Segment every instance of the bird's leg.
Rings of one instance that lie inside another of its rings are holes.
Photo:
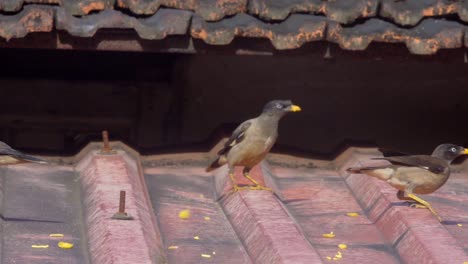
[[[442,219],[433,208],[430,204],[430,203],[420,198],[412,193],[408,193],[408,198],[410,198],[415,201],[424,206],[431,211],[431,213],[437,217],[440,222],[442,222]]]
[[[427,207],[417,202],[413,199],[409,197],[404,196],[404,191],[399,190],[397,193],[397,198],[400,200],[408,201],[410,207],[417,208],[427,208]]]
[[[245,178],[246,178],[254,184],[256,186],[249,186],[249,189],[254,190],[265,190],[272,191],[272,189],[265,186],[260,185],[258,182],[249,175],[250,170],[251,169],[246,167],[245,169],[244,167],[243,174]]]
[[[233,187],[233,188],[232,192],[236,192],[240,190],[240,188],[237,184],[234,177],[234,169],[230,167],[229,170],[229,176],[231,180]]]

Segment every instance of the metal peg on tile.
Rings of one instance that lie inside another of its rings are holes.
[[[121,220],[131,220],[134,218],[125,212],[126,193],[124,190],[120,191],[119,207],[119,211],[112,216],[112,219]]]
[[[103,154],[114,154],[117,152],[111,148],[109,142],[109,134],[107,130],[103,130],[105,131],[102,131],[102,134],[103,148],[102,148],[100,153]]]

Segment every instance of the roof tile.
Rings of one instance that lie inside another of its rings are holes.
[[[419,25],[412,29],[401,28],[391,23],[376,19],[371,19],[362,24],[357,25],[353,27],[344,27],[336,23],[330,23],[328,30],[327,40],[334,42],[339,44],[341,48],[352,50],[365,50],[370,43],[374,41],[378,42],[401,43],[405,43],[411,53],[424,55],[435,54],[439,49],[450,48],[460,48],[463,44],[464,26],[456,22],[444,20],[430,19],[423,20]]]
[[[354,1],[344,0],[329,1],[317,0],[251,0],[248,7],[249,13],[256,15],[263,19],[270,20],[284,20],[291,14],[300,12],[301,13],[316,13],[325,14],[330,19],[342,23],[353,23],[357,18],[370,17],[376,16],[378,1],[376,0],[358,0]]]
[[[193,11],[207,21],[214,21],[222,19],[222,18],[244,12],[246,10],[247,0],[198,0],[188,1],[166,0],[118,0],[117,5],[121,8],[125,8],[136,14],[143,15],[152,15],[162,6],[166,7]]]
[[[386,0],[382,0],[381,5],[380,16],[391,19],[397,24],[406,26],[409,25],[413,26],[420,22],[423,18],[428,17],[441,16],[454,14],[458,14],[462,21],[468,21],[468,3],[461,1],[435,0],[408,0],[404,1]]]
[[[0,15],[0,37],[9,40],[12,38],[20,38],[25,36],[31,32],[48,32],[52,31],[53,27],[53,10],[48,7],[26,6],[23,11],[17,14],[13,15]]]
[[[326,19],[322,17],[299,14],[292,15],[283,23],[272,24],[264,22],[246,14],[239,14],[234,17],[225,19],[219,22],[208,23],[199,17],[193,17],[191,32],[192,37],[202,39],[208,44],[221,45],[229,44],[236,36],[243,37],[268,38],[275,48],[280,50],[297,48],[308,42],[322,40],[324,39],[326,24]]]
[[[86,15],[93,11],[100,11],[108,9],[113,9],[113,8],[115,4],[115,0],[81,0],[67,1],[62,0],[60,5],[63,6],[66,11],[67,12],[73,15]]]
[[[65,30],[74,36],[85,37],[92,37],[101,28],[112,29],[116,28],[123,29],[134,29],[142,39],[162,39],[169,35],[181,35],[187,32],[191,15],[191,12],[182,10],[162,9],[152,16],[147,18],[137,18],[125,15],[121,12],[113,10],[106,10],[97,14],[93,14],[80,18],[75,17],[65,12],[64,9],[58,9],[56,19],[57,29]]]

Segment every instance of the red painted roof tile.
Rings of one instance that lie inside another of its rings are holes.
[[[171,163],[159,162],[159,156],[144,157],[145,162],[141,164],[139,154],[121,144],[113,144],[118,153],[104,155],[95,149],[99,146],[93,143],[76,156],[77,165],[59,166],[23,164],[1,168],[0,178],[0,198],[3,198],[0,226],[3,234],[2,262],[20,258],[30,263],[86,263],[88,258],[94,263],[246,263],[328,263],[329,259],[338,256],[343,263],[462,263],[468,261],[466,227],[457,224],[466,224],[467,209],[464,205],[468,199],[464,167],[457,167],[453,176],[441,190],[426,196],[445,221],[441,223],[427,210],[410,208],[396,198],[396,191],[384,182],[363,175],[346,173],[344,169],[380,154],[374,150],[351,148],[331,162],[322,161],[316,164],[329,164],[319,168],[270,166],[266,161],[253,169],[251,175],[260,182],[272,188],[275,192],[244,190],[232,194],[226,167],[207,175],[199,164],[209,163],[204,153],[179,155],[195,161],[192,165],[178,162],[178,154],[170,156]],[[119,190],[127,190],[126,210],[135,220],[115,220],[110,217],[117,211]],[[61,250],[53,244],[57,241],[47,236],[51,233],[64,233],[67,240],[76,244],[72,250]],[[235,178],[240,185],[249,184],[237,168]],[[192,215],[187,219],[180,219],[179,212],[188,209]],[[50,244],[49,249],[32,249],[31,244]],[[322,234],[333,232],[335,237],[326,239]],[[339,249],[338,244],[347,244],[347,249]],[[357,212],[358,216],[347,216],[348,212]]]

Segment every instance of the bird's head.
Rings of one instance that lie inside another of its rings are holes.
[[[433,151],[432,156],[435,157],[443,159],[450,162],[452,161],[459,156],[468,154],[468,149],[461,146],[459,146],[452,144],[442,144],[438,146],[437,146],[435,150]]]
[[[292,100],[274,100],[269,102],[264,106],[262,114],[266,114],[271,115],[282,116],[287,113],[290,112],[298,112],[302,110],[299,106],[295,105],[290,101]]]

